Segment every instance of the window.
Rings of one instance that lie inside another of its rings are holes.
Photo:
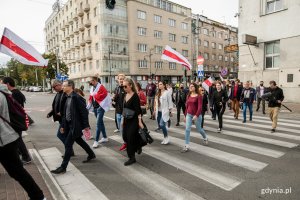
[[[92,67],[92,62],[89,62],[89,68],[91,71]]]
[[[232,63],[234,61],[234,57],[231,57],[230,60]]]
[[[168,19],[168,25],[172,27],[175,27],[176,21],[177,20],[172,19]]]
[[[205,60],[209,60],[209,54],[208,53],[204,53],[204,58]]]
[[[95,7],[94,10],[94,17],[98,16],[97,15],[97,7]]]
[[[218,59],[219,57],[219,61],[223,61],[223,56],[221,55],[219,55]]]
[[[95,43],[95,50],[97,53],[99,49],[98,44],[99,43]]]
[[[157,38],[162,38],[162,31],[156,31],[155,29],[154,33],[154,37]]]
[[[213,49],[217,48],[216,47],[216,43],[214,42],[211,43]]]
[[[189,29],[188,28],[188,24],[183,22],[181,24],[181,28],[185,30]]]
[[[172,70],[176,70],[176,63],[172,62],[169,62],[169,69]]]
[[[140,27],[138,27],[138,35],[143,36],[147,35],[146,34],[146,28]]]
[[[275,12],[279,10],[283,9],[283,0],[266,0],[266,11],[267,15],[269,13]]]
[[[203,30],[203,34],[208,35],[208,29],[204,28]]]
[[[224,57],[226,62],[228,61],[228,57],[226,56]]]
[[[221,50],[223,49],[223,45],[222,44],[218,44],[218,49]]]
[[[218,38],[222,39],[223,35],[220,31],[218,34]]]
[[[160,54],[162,54],[162,51],[163,47],[161,46],[155,46],[155,53]]]
[[[147,68],[147,60],[139,60],[139,68]]]
[[[266,68],[277,68],[279,67],[280,51],[280,42],[278,41],[274,41],[276,42],[266,43],[265,46],[265,64]]]
[[[146,18],[146,12],[138,10],[138,18],[141,19],[145,20]]]
[[[182,50],[182,55],[186,57],[188,57],[188,50]]]
[[[184,36],[182,36],[181,40],[182,38],[182,43],[187,44],[188,42],[188,37]]]
[[[99,69],[100,68],[100,64],[99,60],[96,60],[96,69]]]
[[[212,37],[216,37],[216,32],[214,31],[210,32],[212,33]]]
[[[163,62],[159,61],[155,61],[155,68],[158,69],[162,69],[162,66]]]
[[[147,52],[147,44],[138,44],[138,51],[141,52]]]
[[[98,25],[94,26],[94,30],[95,36],[98,32],[98,26],[96,26]]]
[[[174,41],[175,43],[176,39],[176,35],[174,34],[169,33],[169,41]]]
[[[214,54],[212,54],[211,57],[212,60],[215,60],[216,59],[216,55]]]
[[[293,82],[293,74],[287,74],[287,82]]]
[[[208,41],[204,41],[204,47],[209,47],[209,42]]]
[[[161,24],[162,22],[162,17],[158,15],[154,15],[154,22],[157,23]]]

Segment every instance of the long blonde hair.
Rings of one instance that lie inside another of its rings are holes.
[[[127,77],[123,80],[127,82],[128,82],[131,87],[133,92],[136,93],[137,93],[136,85],[135,85],[134,81],[130,78]]]
[[[158,102],[158,107],[160,107],[160,101],[159,100],[162,94],[162,93],[161,89],[158,89],[158,91],[156,95]],[[165,83],[161,81],[159,81],[158,86],[160,82],[161,83],[164,85],[164,89],[167,90],[166,83]]]

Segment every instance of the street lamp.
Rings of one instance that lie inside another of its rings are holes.
[[[144,60],[146,60],[147,55],[149,58],[150,66],[149,64],[150,72],[149,76],[152,80],[153,78],[151,70],[151,58],[153,54],[152,55],[152,51],[155,49],[151,48],[149,54],[144,56]]]
[[[109,58],[108,56],[109,60],[110,74],[109,78],[110,86],[110,93],[112,93],[112,68],[111,61],[111,57],[110,57],[112,53],[111,48],[109,45]]]

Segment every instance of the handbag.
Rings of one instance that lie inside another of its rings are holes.
[[[147,114],[147,110],[146,106],[141,106],[141,110],[143,115],[146,114]]]
[[[123,108],[123,114],[122,114],[125,119],[132,119],[134,117],[135,113],[135,111],[131,109],[127,108]]]
[[[150,135],[150,130],[149,132],[147,128],[140,128],[139,130],[139,134],[142,140],[142,142],[147,144],[147,143],[151,144],[153,141],[153,139]]]

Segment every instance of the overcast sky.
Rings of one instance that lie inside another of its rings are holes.
[[[4,27],[7,27],[35,47],[39,52],[43,53],[45,50],[45,45],[43,28],[46,20],[50,15],[52,11],[52,5],[56,0],[1,0],[0,13],[0,35],[2,35]],[[230,25],[237,26],[238,25],[237,18],[234,18],[235,13],[237,13],[238,9],[238,0],[171,0],[174,2],[193,9],[191,11],[195,14],[201,14],[211,19]],[[0,54],[0,65],[5,63],[11,58],[1,53]]]

